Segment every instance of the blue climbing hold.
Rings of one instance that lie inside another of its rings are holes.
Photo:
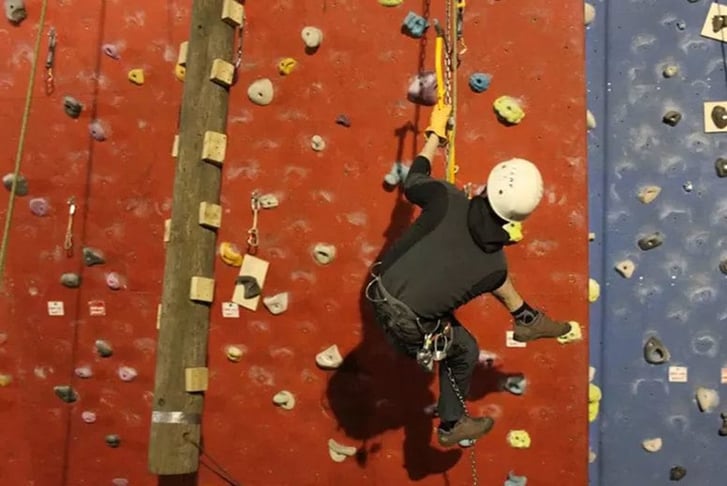
[[[504,484],[504,486],[527,486],[527,477],[523,476],[517,476],[510,472],[507,479]]]
[[[489,88],[491,82],[492,76],[488,74],[484,73],[475,73],[470,76],[469,85],[474,92],[479,93],[483,92]]]
[[[524,394],[527,385],[527,381],[523,375],[516,375],[507,377],[505,383],[504,388],[511,393],[515,395],[520,395]]]
[[[428,23],[426,19],[419,15],[413,12],[409,12],[404,19],[402,28],[404,32],[412,37],[417,38],[421,38],[425,32],[428,27]]]

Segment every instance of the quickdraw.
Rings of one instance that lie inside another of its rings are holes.
[[[253,192],[251,196],[251,207],[253,214],[253,220],[251,228],[248,231],[248,239],[247,241],[249,254],[255,254],[259,246],[258,216],[261,208],[260,196],[257,192]]]
[[[53,72],[55,55],[55,51],[57,40],[55,28],[51,27],[49,31],[49,41],[48,52],[45,65],[46,71],[46,94],[49,95],[54,92],[54,74]]]

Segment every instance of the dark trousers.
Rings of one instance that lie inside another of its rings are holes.
[[[439,378],[440,394],[437,408],[441,421],[456,421],[464,415],[463,405],[458,397],[450,379],[454,379],[462,398],[465,399],[468,393],[473,372],[479,356],[479,347],[474,337],[451,315],[441,321],[448,321],[452,327],[452,343],[445,359],[439,363]],[[368,288],[367,295],[373,304],[377,320],[388,340],[394,347],[407,356],[414,359],[424,340],[424,332],[431,332],[437,323],[420,319],[418,326],[416,314],[405,304],[391,295],[381,284],[377,277]],[[448,375],[451,369],[452,378]]]

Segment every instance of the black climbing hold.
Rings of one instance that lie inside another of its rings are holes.
[[[722,178],[727,177],[727,159],[723,158],[718,158],[715,163],[715,167],[718,177]]]
[[[663,120],[663,122],[668,125],[673,127],[677,125],[680,121],[682,117],[682,116],[679,112],[673,111],[669,111],[664,115]]]
[[[722,418],[723,423],[721,427],[718,432],[720,436],[727,436],[727,413],[723,412],[720,414],[721,420]]]
[[[671,468],[670,473],[670,480],[674,481],[678,481],[682,479],[686,476],[687,472],[686,469],[680,466],[676,466]]]
[[[647,362],[651,364],[658,365],[667,362],[670,358],[670,353],[664,344],[657,337],[651,336],[646,342],[644,346],[644,357]]]
[[[75,119],[79,117],[82,111],[82,106],[80,102],[74,98],[70,96],[65,96],[63,101],[65,113],[70,117]]]
[[[653,249],[663,244],[663,236],[658,232],[644,237],[638,240],[638,245],[641,250],[645,251]]]
[[[719,267],[720,271],[724,274],[727,275],[727,258],[720,262]]]
[[[64,273],[61,277],[61,284],[66,287],[71,288],[76,288],[80,287],[80,275],[73,273]]]
[[[65,386],[58,386],[54,387],[54,391],[57,396],[62,400],[67,403],[74,403],[78,397],[76,393],[72,387],[64,385]]]
[[[346,127],[350,127],[351,126],[351,122],[349,118],[344,114],[340,114],[336,119],[336,124]]]
[[[84,262],[86,266],[91,266],[105,263],[105,260],[102,255],[100,251],[93,248],[87,247],[83,247],[83,256]]]
[[[255,277],[249,276],[239,276],[236,280],[236,285],[243,285],[244,289],[244,299],[250,299],[259,296],[261,293],[261,289]]]
[[[105,441],[108,446],[114,448],[116,448],[120,446],[121,441],[120,437],[116,434],[110,434],[105,437]]]
[[[712,19],[712,28],[714,33],[718,32],[727,26],[727,16],[723,15],[715,15]]]
[[[16,178],[13,173],[9,173],[4,176],[2,180],[4,186],[8,191],[12,191],[13,182],[15,179],[15,196],[26,196],[29,191],[27,181],[24,176],[20,175]]]
[[[719,105],[714,107],[711,114],[711,118],[714,124],[717,128],[722,129],[727,128],[727,109],[723,106]]]
[[[107,358],[113,355],[113,350],[110,344],[103,340],[97,340],[95,344],[97,351],[100,357]]]

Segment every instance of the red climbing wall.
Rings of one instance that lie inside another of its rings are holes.
[[[403,128],[410,121],[423,130],[430,112],[405,101],[409,78],[421,67],[420,42],[398,32],[408,10],[422,13],[422,2],[408,1],[396,8],[349,0],[249,1],[241,79],[232,92],[222,199],[224,213],[220,239],[243,245],[250,222],[250,191],[277,194],[281,206],[260,214],[261,257],[272,262],[264,293],[290,292],[290,309],[280,316],[241,309],[240,318],[222,318],[221,303],[230,299],[237,270],[217,261],[217,285],[209,347],[210,382],[203,425],[207,453],[243,485],[271,486],[327,484],[469,484],[471,471],[466,453],[440,451],[435,445],[432,420],[422,410],[434,400],[435,382],[411,364],[392,355],[374,326],[362,293],[368,266],[415,213],[395,192],[383,189],[381,181],[395,160],[410,161],[422,140]],[[0,456],[10,458],[0,471],[0,484],[101,485],[125,477],[132,486],[156,484],[145,468],[154,375],[155,321],[163,267],[163,221],[169,217],[174,163],[170,153],[183,86],[173,75],[178,45],[186,38],[190,2],[168,2],[67,0],[50,5],[46,25],[58,29],[55,94],[45,96],[41,71],[37,76],[21,172],[28,181],[29,195],[16,200],[9,243],[2,327],[8,341],[0,345],[0,372],[13,378],[0,392],[4,428]],[[526,226],[526,239],[509,252],[512,275],[529,301],[559,318],[576,319],[587,329],[586,194],[582,3],[537,0],[526,5],[509,1],[469,2],[465,22],[466,52],[460,73],[458,157],[460,182],[482,183],[494,163],[517,155],[537,162],[548,185],[543,205]],[[524,348],[506,348],[504,336],[510,317],[489,298],[481,298],[459,313],[486,350],[497,354],[496,369],[478,369],[470,411],[497,415],[497,428],[476,447],[481,484],[502,484],[511,469],[535,486],[586,484],[586,343],[533,343]],[[11,172],[41,2],[27,0],[29,18],[19,26],[0,29],[3,68],[0,83],[3,171]],[[491,104],[500,94],[522,98],[527,115],[520,125],[506,128],[496,121]],[[254,106],[245,95],[248,83],[269,76],[275,87],[275,100],[267,107]],[[336,343],[346,359],[337,371],[317,369],[314,354]],[[70,195],[79,203],[74,225],[75,254],[69,258],[62,251]],[[520,397],[496,390],[504,373],[525,373],[529,389]],[[306,55],[299,31],[308,24],[322,28],[325,40],[316,54]],[[328,458],[327,439],[358,447],[360,454],[339,464]],[[315,263],[310,252],[317,241],[337,245],[338,257],[325,268]],[[505,440],[510,429],[527,429],[533,441],[529,450],[513,450]],[[465,84],[475,70],[493,74],[492,87],[476,95]],[[289,412],[272,406],[271,397],[282,388],[296,394],[296,407]],[[80,247],[96,247],[105,253],[105,265],[83,267]],[[63,95],[76,96],[86,107],[78,121],[63,114]],[[76,404],[66,404],[54,395],[53,386],[71,384],[79,395]],[[44,218],[29,213],[28,199],[46,197],[52,209]],[[108,139],[98,143],[89,136],[88,125],[96,117],[106,127]],[[277,74],[277,62],[288,55],[297,59],[298,66],[287,78]],[[67,290],[58,282],[63,272],[80,272],[81,288]],[[126,278],[125,288],[113,292],[104,283],[107,272],[117,272]],[[223,350],[232,343],[247,351],[239,363],[228,362]],[[107,339],[115,352],[110,358],[98,358],[93,342]],[[146,84],[136,87],[125,78],[131,68],[144,68]],[[117,61],[100,53],[102,43],[116,43],[122,55]],[[120,366],[134,367],[139,375],[130,383],[118,379]],[[199,485],[224,484],[203,465]],[[312,152],[309,139],[317,133],[327,141],[324,152]],[[47,301],[63,301],[64,316],[48,316]],[[89,316],[91,300],[105,301],[105,316]],[[74,368],[87,365],[94,371],[91,379],[76,378]],[[103,442],[106,434],[119,434],[122,445],[112,449]],[[423,68],[433,68],[433,42],[427,43]],[[443,1],[431,1],[431,17],[444,17]],[[350,129],[333,123],[342,112],[352,120]],[[96,423],[83,423],[82,411],[96,412]],[[441,158],[434,167],[442,175]]]

